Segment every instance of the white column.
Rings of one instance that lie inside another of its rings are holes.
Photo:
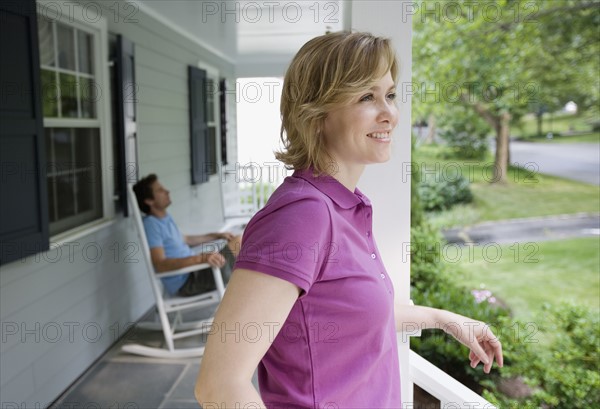
[[[368,166],[359,183],[359,188],[371,199],[374,209],[374,233],[378,246],[395,289],[396,298],[403,304],[408,304],[410,297],[410,260],[406,249],[410,242],[410,174],[407,170],[411,159],[410,153],[411,141],[411,102],[409,97],[403,95],[403,85],[410,84],[412,59],[411,45],[412,35],[411,2],[402,0],[391,1],[381,0],[353,0],[350,14],[351,22],[350,26],[353,31],[365,31],[392,39],[400,65],[400,72],[397,92],[400,109],[400,120],[394,135],[391,160],[384,164]],[[413,388],[409,371],[409,339],[398,334],[402,385],[402,400],[407,403],[413,401]]]

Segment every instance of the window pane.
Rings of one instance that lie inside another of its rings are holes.
[[[93,79],[81,78],[79,83],[80,87],[79,92],[80,92],[81,110],[81,118],[96,118],[96,103],[99,97],[99,88]]]
[[[60,173],[56,178],[57,185],[58,211],[58,218],[59,220],[75,214],[74,189],[74,174],[69,172]]]
[[[54,130],[50,128],[46,128],[45,131],[46,166],[47,182],[47,189],[49,208],[49,221],[51,222],[56,220],[56,216],[55,211],[56,210],[55,203],[56,196],[55,185],[55,176],[56,170],[54,165],[55,159],[53,155],[53,145],[52,134]]]
[[[56,80],[55,72],[47,70],[41,69],[41,75],[42,95],[43,113],[44,117],[58,117],[58,105],[57,103],[59,94],[57,85]]]
[[[93,73],[93,62],[92,58],[93,54],[92,37],[91,35],[81,31],[78,31],[79,67],[79,72],[91,74]]]
[[[57,23],[58,61],[59,59],[59,67],[75,71],[76,68],[75,63],[74,30],[73,28]]]
[[[98,134],[97,129],[79,128],[75,130],[75,167],[87,167],[92,165],[97,166],[100,157],[99,152],[100,149],[96,136]]]
[[[76,180],[75,184],[77,204],[77,213],[89,212],[88,217],[90,221],[102,216],[101,174],[100,151],[100,141],[98,129],[92,129],[80,128],[75,130],[75,143],[76,161],[75,165],[76,173]]]
[[[78,208],[78,212],[87,212],[92,211],[92,216],[89,220],[93,220],[101,217],[101,185],[99,182],[99,173],[97,167],[91,167],[79,173],[78,172],[77,194]]]
[[[50,224],[50,234],[54,235],[65,231],[102,217],[102,183],[100,159],[100,133],[98,128],[46,128],[47,143],[54,149],[55,158],[52,158],[52,150],[47,150],[48,158],[48,181]]]
[[[209,156],[208,154],[209,162],[208,168],[209,170],[209,174],[212,175],[217,173],[217,163],[216,140],[216,127],[208,127],[208,134]]]
[[[46,132],[46,143],[51,146],[51,152],[54,152],[54,156],[47,159],[48,187],[53,196],[49,194],[51,221],[58,220],[74,213],[73,198],[73,185],[72,178],[73,164],[72,151],[73,145],[71,129],[65,128],[49,128]]]
[[[66,74],[59,74],[59,78],[61,109],[62,117],[74,118],[78,118],[77,99],[77,79],[74,75]]]
[[[50,143],[52,143],[54,151],[54,157],[52,161],[52,167],[49,169],[58,172],[59,172],[71,169],[73,161],[72,153],[73,143],[71,135],[71,129],[65,128],[52,128],[50,134]]]
[[[42,17],[38,17],[38,38],[39,42],[40,64],[48,66],[55,66],[54,40],[52,27],[52,23],[50,19]]]
[[[207,122],[214,122],[215,118],[214,107],[214,98],[216,90],[215,87],[215,82],[211,79],[207,79],[207,85],[206,89],[207,95]]]
[[[55,201],[56,192],[55,191],[54,177],[48,177],[47,180],[48,201],[49,205],[49,221],[52,222],[57,220],[55,213],[56,210],[54,205]]]

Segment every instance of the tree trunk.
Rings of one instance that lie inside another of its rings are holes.
[[[431,144],[434,142],[435,130],[436,132],[435,115],[431,114],[428,119],[428,133],[425,140],[425,144]]]
[[[507,181],[508,159],[509,149],[510,114],[506,112],[500,113],[500,117],[496,127],[496,150],[494,168],[494,176],[491,183],[498,183],[505,184]]]
[[[505,111],[496,116],[485,107],[478,102],[470,105],[482,118],[492,126],[496,133],[496,149],[493,176],[491,183],[498,183],[505,184],[507,181],[507,173],[509,158],[509,143],[510,121],[511,116],[509,112]],[[463,101],[468,101],[469,99],[467,95],[462,95]]]
[[[536,114],[537,122],[537,134],[538,136],[542,136],[543,115],[543,113],[541,114]]]

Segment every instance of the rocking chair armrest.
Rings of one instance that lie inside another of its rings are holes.
[[[180,275],[199,270],[207,268],[216,268],[207,263],[203,263],[199,264],[196,264],[179,269],[162,272],[156,272],[156,277],[162,278]]]
[[[224,239],[218,239],[206,242],[190,248],[196,254],[212,253],[216,251],[220,251],[227,245],[227,241]]]
[[[219,231],[222,232],[229,231],[233,230],[235,234],[239,233],[240,235],[245,227],[249,222],[252,216],[247,216],[242,216],[236,217],[229,219]]]

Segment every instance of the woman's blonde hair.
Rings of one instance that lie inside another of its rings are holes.
[[[331,110],[349,103],[352,98],[368,89],[390,70],[392,78],[396,83],[398,64],[394,51],[388,39],[374,36],[370,33],[354,32],[337,32],[317,37],[306,43],[294,57],[285,75],[280,108],[282,120],[281,135],[284,150],[275,153],[276,158],[292,169],[305,169],[312,167],[316,174],[331,173],[333,162],[325,149],[321,131],[324,119]]]

